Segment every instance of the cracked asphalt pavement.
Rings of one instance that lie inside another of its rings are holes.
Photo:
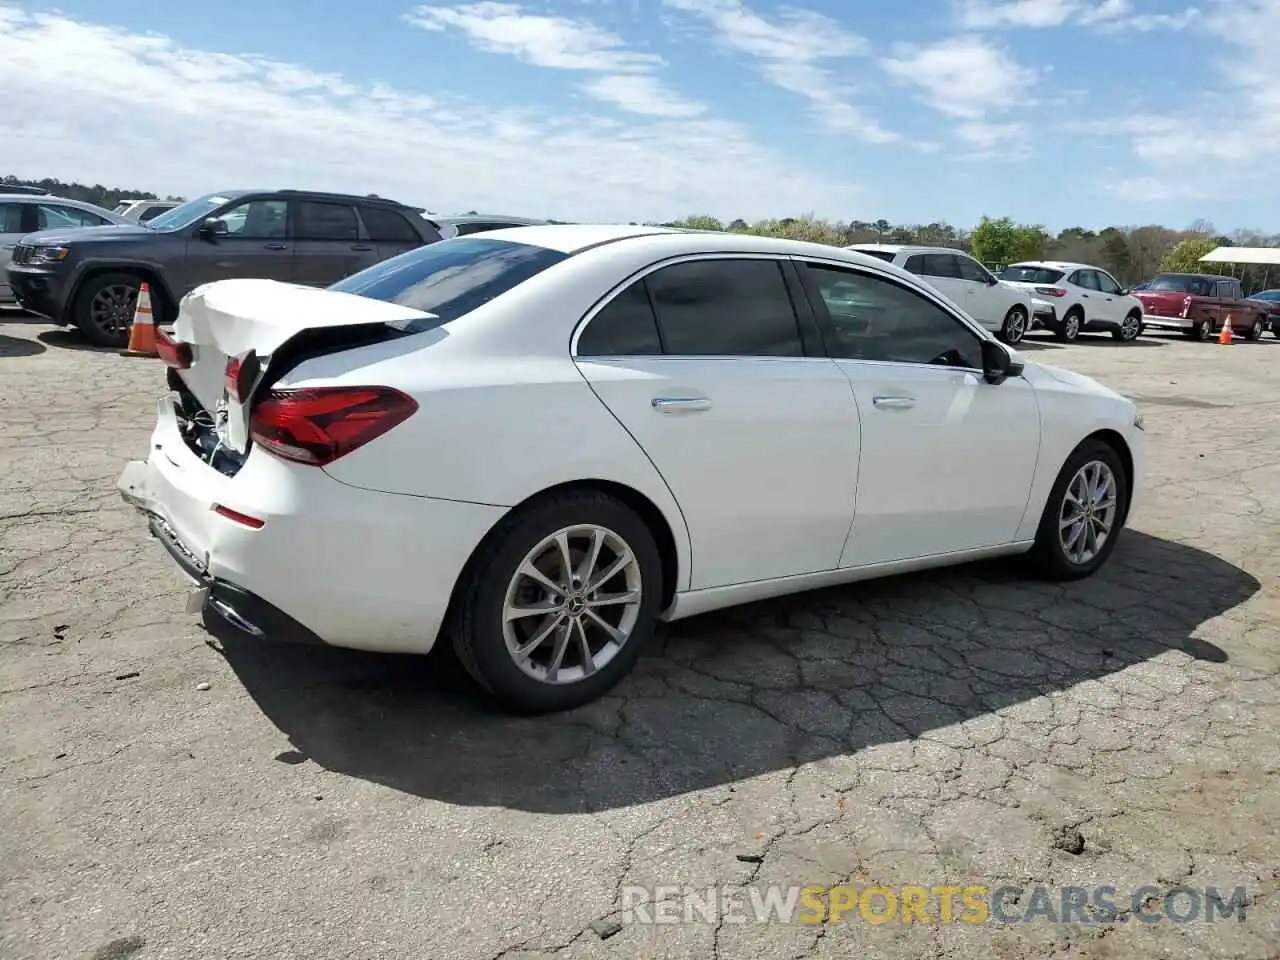
[[[1280,403],[1280,340],[1223,347],[1156,335],[1124,347],[1104,337],[1064,347],[1043,338],[1027,344],[1027,356],[1097,376],[1141,403],[1149,435],[1150,476],[1144,500],[1107,569],[1086,582],[1059,586],[1023,580],[1015,560],[868,583],[762,603],[667,628],[614,696],[571,714],[526,720],[490,712],[446,657],[412,659],[257,643],[185,613],[182,577],[113,487],[124,460],[144,455],[163,375],[158,362],[89,349],[76,335],[11,315],[0,319],[0,950],[6,960],[161,958],[567,958],[1163,958],[1280,956]],[[619,892],[630,885],[748,886],[914,884],[1247,887],[1247,922],[1063,924],[870,924],[854,916],[831,924],[623,924]]]

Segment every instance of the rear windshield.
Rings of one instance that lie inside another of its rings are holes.
[[[1158,275],[1150,281],[1148,289],[1155,291],[1175,292],[1203,296],[1211,295],[1211,285],[1213,281],[1200,277],[1184,275]]]
[[[1064,271],[1044,267],[1024,266],[1011,266],[1002,271],[999,275],[999,280],[1011,282],[1041,284],[1053,284],[1059,281],[1064,275]]]
[[[887,262],[892,262],[895,256],[893,252],[878,250],[871,250],[859,248],[854,248],[856,252],[877,258]]]
[[[408,332],[418,332],[457,319],[565,259],[569,254],[536,246],[475,236],[442,241],[418,248],[382,262],[339,281],[329,289],[393,303],[433,314],[436,319],[417,321],[403,328]]]

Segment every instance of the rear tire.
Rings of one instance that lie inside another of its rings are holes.
[[[1254,322],[1246,336],[1247,340],[1251,342],[1256,342],[1261,340],[1264,331],[1265,325],[1264,321],[1260,318],[1255,318]]]
[[[1083,312],[1077,308],[1073,308],[1064,315],[1055,332],[1057,339],[1066,342],[1074,342],[1078,337],[1084,322]]]
[[[554,495],[513,512],[488,537],[468,567],[448,627],[457,656],[467,673],[506,710],[522,713],[542,713],[572,709],[600,698],[630,671],[653,633],[661,607],[662,561],[654,537],[640,517],[621,501],[597,491],[580,490]],[[599,582],[593,580],[628,553],[632,559],[618,572]],[[601,603],[638,593],[638,600]],[[559,561],[567,544],[571,562]],[[588,563],[593,550],[600,558],[597,564]],[[582,582],[572,580],[575,572],[583,576]],[[561,590],[552,593],[548,581]],[[614,632],[599,623],[602,617]]]
[[[1119,456],[1110,445],[1100,440],[1088,439],[1079,444],[1067,459],[1050,493],[1043,511],[1031,556],[1040,574],[1047,579],[1059,581],[1077,580],[1091,575],[1104,564],[1114,548],[1127,517],[1129,502],[1128,482]],[[1102,497],[1092,501],[1085,494],[1091,488],[1092,478],[1107,478],[1107,485]],[[1099,531],[1106,523],[1105,539],[1099,540]]]
[[[134,274],[113,272],[94,276],[87,280],[77,293],[72,312],[72,319],[75,325],[93,345],[101,347],[123,348],[128,346],[133,316],[142,279]],[[152,296],[153,322],[160,323],[158,297]]]
[[[1189,334],[1192,338],[1201,342],[1208,342],[1213,338],[1214,332],[1213,324],[1211,320],[1205,319],[1196,322]]]

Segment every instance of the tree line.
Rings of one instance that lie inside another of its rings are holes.
[[[1228,236],[1219,233],[1211,223],[1200,219],[1181,231],[1159,225],[1115,226],[1096,231],[1076,226],[1052,234],[1041,225],[1018,223],[1007,217],[985,217],[970,231],[941,222],[918,225],[895,225],[886,220],[829,221],[810,215],[750,222],[740,219],[725,223],[710,215],[695,215],[661,225],[782,237],[839,246],[867,243],[893,243],[947,247],[967,252],[993,269],[1021,260],[1057,260],[1084,263],[1104,268],[1126,287],[1145,281],[1158,272],[1183,272],[1240,276],[1248,293],[1280,286],[1280,267],[1200,263],[1198,259],[1219,246],[1280,247],[1280,235],[1239,229]]]
[[[1218,246],[1280,247],[1280,235],[1240,229],[1228,235],[1219,234],[1212,224],[1200,219],[1181,231],[1158,225],[1108,227],[1098,231],[1073,226],[1054,234],[1041,225],[1018,223],[1009,218],[984,217],[971,231],[941,221],[924,224],[892,224],[886,219],[834,221],[807,215],[749,222],[739,218],[726,223],[710,215],[695,215],[661,225],[782,237],[840,246],[871,242],[927,245],[965,250],[994,269],[1019,260],[1051,259],[1086,263],[1104,268],[1126,286],[1141,283],[1160,271],[1232,274],[1241,278],[1248,293],[1280,286],[1280,267],[1199,263],[1199,258]],[[4,184],[28,184],[43,188],[51,194],[86,201],[110,210],[126,199],[162,199],[152,192],[60,181],[51,177],[31,182],[11,175],[0,178],[0,193]],[[182,201],[183,197],[169,196],[165,200]]]

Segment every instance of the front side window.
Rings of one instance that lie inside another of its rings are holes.
[[[1103,293],[1114,295],[1119,295],[1122,289],[1116,281],[1108,274],[1100,270],[1094,272]]]
[[[149,222],[149,226],[162,230],[178,229],[194,225],[212,215],[214,211],[228,203],[233,197],[217,194],[210,194],[183,203],[165,212]]]
[[[766,259],[694,260],[661,268],[645,278],[665,352],[670,355],[699,356],[799,357],[804,356],[796,315],[778,262]]]
[[[433,314],[435,319],[415,321],[403,326],[414,333],[454,320],[498,297],[546,269],[566,259],[565,253],[531,245],[475,237],[455,239],[418,248],[381,262],[331,285],[328,289],[377,299]]]
[[[977,262],[966,256],[956,255],[955,259],[963,280],[986,284],[989,280],[989,274]]]
[[[356,242],[359,238],[359,229],[354,208],[347,204],[307,201],[302,201],[298,207],[297,239],[302,240],[324,240],[348,242]]]
[[[227,233],[230,237],[242,239],[283,239],[287,237],[287,201],[259,199],[245,202],[226,211],[217,217],[227,225]],[[159,223],[164,217],[158,217],[152,224]]]
[[[982,369],[981,346],[976,335],[932,300],[895,282],[836,267],[811,263],[805,267],[810,282],[817,288],[829,316],[826,334],[828,353],[836,358],[936,365]]]

